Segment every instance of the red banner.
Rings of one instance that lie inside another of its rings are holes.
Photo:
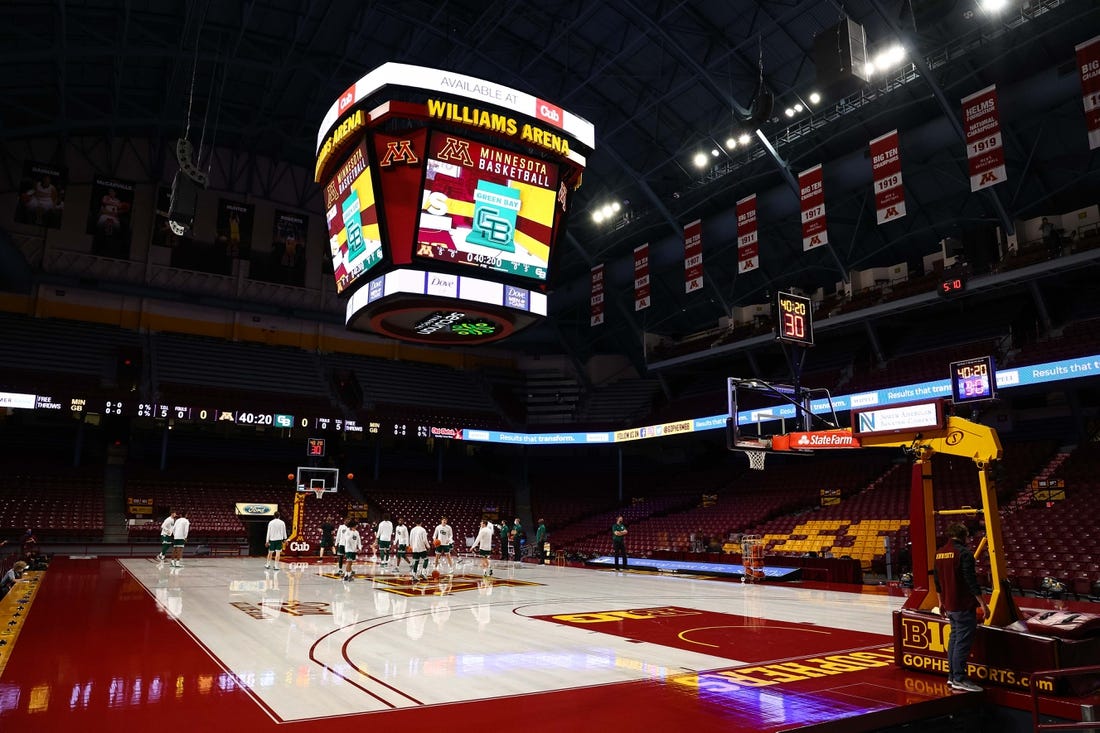
[[[819,164],[799,174],[799,180],[803,246],[804,251],[828,244],[828,238],[826,225],[825,202],[823,186],[823,167]]]
[[[636,311],[642,310],[650,306],[650,286],[648,252],[649,247],[648,243],[639,246],[634,249],[634,275],[635,307]]]
[[[756,193],[739,200],[736,204],[738,263],[738,273],[741,274],[753,271],[759,268],[759,254],[756,199]]]
[[[977,191],[1005,181],[1007,177],[997,103],[996,87],[993,85],[962,99],[963,125],[966,139],[971,187],[971,191]]]
[[[703,282],[701,226],[701,220],[696,220],[684,226],[685,272],[685,292],[690,293],[703,288]]]
[[[591,307],[590,326],[595,326],[603,324],[604,320],[604,264],[599,264],[591,267],[591,294],[590,303]]]
[[[874,193],[878,225],[903,217],[907,214],[903,185],[898,133],[896,129],[871,141],[869,145],[872,162]]]
[[[1076,58],[1080,73],[1083,92],[1083,101],[1090,149],[1100,148],[1100,35],[1076,46]]]

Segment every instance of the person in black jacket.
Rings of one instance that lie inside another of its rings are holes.
[[[967,676],[967,664],[977,626],[977,609],[981,608],[984,616],[988,616],[988,607],[982,597],[976,575],[974,554],[965,543],[970,533],[963,524],[952,524],[947,529],[948,541],[937,550],[935,561],[935,583],[939,598],[941,614],[949,620],[951,631],[947,649],[949,665],[948,685],[957,692],[980,692],[982,688],[970,681]]]

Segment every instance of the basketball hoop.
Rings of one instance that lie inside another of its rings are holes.
[[[749,466],[751,470],[761,471],[765,470],[766,451],[758,450],[746,450],[742,451],[747,455],[749,462]]]
[[[313,487],[309,490],[315,494],[316,499],[320,500],[326,492],[325,486],[320,486],[318,487]]]

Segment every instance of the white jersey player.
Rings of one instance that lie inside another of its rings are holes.
[[[427,532],[419,522],[415,522],[414,526],[410,532],[409,547],[412,554],[412,577],[415,579],[426,579],[427,572],[429,543]],[[421,563],[423,563],[423,567],[421,570]]]

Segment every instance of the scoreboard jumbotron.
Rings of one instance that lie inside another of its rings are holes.
[[[593,125],[573,113],[526,93],[485,80],[427,67],[387,63],[368,73],[345,91],[327,112],[318,134],[315,179],[322,186],[336,292],[347,297],[345,320],[347,327],[409,341],[439,344],[475,344],[498,340],[534,323],[547,314],[546,285],[552,273],[555,246],[565,226],[573,193],[580,184],[587,154],[595,148]]]

